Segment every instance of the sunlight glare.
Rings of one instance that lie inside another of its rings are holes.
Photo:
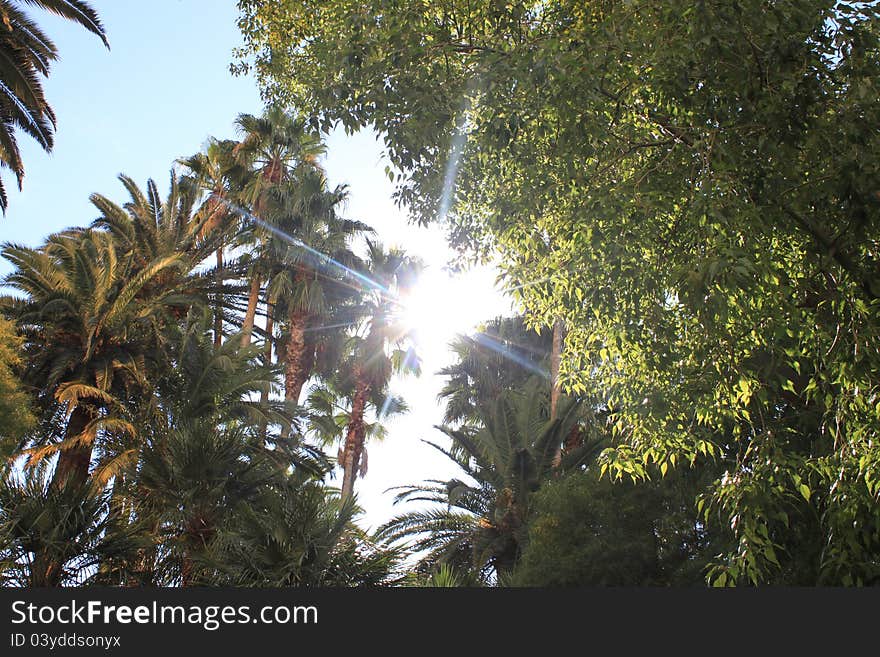
[[[470,334],[476,326],[501,314],[507,314],[510,310],[509,304],[496,288],[494,271],[488,267],[480,267],[458,274],[451,274],[439,268],[432,267],[424,271],[411,291],[403,299],[403,323],[413,332],[417,351],[421,359],[427,363],[441,363],[447,361],[451,356],[447,346],[457,334]]]

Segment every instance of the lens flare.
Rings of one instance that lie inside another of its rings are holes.
[[[458,275],[451,275],[440,269],[426,269],[412,290],[401,297],[401,314],[404,325],[413,333],[418,354],[428,366],[446,363],[451,355],[447,345],[459,334],[469,334],[480,324],[491,318],[511,312],[509,302],[505,303],[495,287],[495,273],[489,268],[476,268]]]

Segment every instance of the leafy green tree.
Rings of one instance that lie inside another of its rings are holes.
[[[685,7],[676,2],[414,3],[292,2],[279,8],[242,0],[243,57],[260,75],[265,93],[316,115],[322,128],[338,122],[352,130],[371,124],[383,135],[398,176],[398,196],[422,222],[446,216],[454,243],[475,255],[495,254],[535,326],[564,321],[566,330],[559,378],[568,391],[604,400],[617,437],[605,460],[612,475],[636,477],[709,458],[719,459],[723,472],[703,506],[707,524],[732,527],[736,541],[709,573],[715,584],[785,581],[804,553],[815,554],[812,583],[876,583],[880,528],[876,396],[878,363],[878,151],[880,19],[874,3],[712,0]],[[801,536],[801,518],[813,518],[812,530]]]
[[[36,421],[33,411],[34,400],[27,394],[18,375],[22,365],[21,346],[23,341],[16,333],[14,324],[7,320],[0,318],[0,459],[8,458],[25,439],[27,433],[34,428]]]
[[[122,178],[133,200],[123,208],[96,194],[91,200],[103,212],[93,228],[70,230],[50,236],[42,247],[35,249],[7,243],[1,253],[15,267],[4,282],[24,296],[4,299],[7,315],[15,321],[24,341],[25,366],[23,379],[37,391],[42,412],[45,418],[65,417],[40,436],[28,450],[32,462],[58,453],[55,481],[60,485],[67,479],[80,483],[86,482],[96,445],[117,432],[136,433],[126,409],[127,400],[138,397],[148,379],[148,358],[162,342],[162,328],[187,313],[187,309],[204,298],[192,269],[212,250],[212,245],[198,241],[199,223],[190,220],[191,198],[172,180],[172,191],[163,203],[150,180],[146,196],[128,178]],[[116,469],[129,465],[137,450],[127,450],[108,461],[101,458],[99,480],[105,483]]]
[[[707,530],[697,510],[696,496],[711,482],[712,470],[681,468],[659,482],[613,482],[598,475],[597,468],[592,467],[549,482],[535,495],[533,516],[529,526],[528,541],[510,583],[515,586],[617,586],[698,585],[705,582],[705,570],[716,552],[727,547],[724,532]]]
[[[41,78],[48,76],[51,63],[59,57],[57,47],[23,9],[23,5],[34,6],[77,23],[97,35],[109,49],[104,28],[97,14],[88,3],[78,0],[4,0],[0,5],[0,54],[4,63],[0,69],[0,167],[9,169],[15,174],[20,189],[25,171],[17,141],[16,131],[20,130],[35,139],[45,151],[49,151],[53,148],[56,117],[44,94]],[[2,180],[0,180],[0,208],[5,214],[8,204],[8,199]]]

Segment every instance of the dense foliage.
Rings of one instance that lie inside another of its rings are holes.
[[[880,159],[880,14],[875,3],[816,0],[587,1],[239,0],[244,41],[234,72],[255,72],[268,102],[263,115],[238,115],[233,138],[209,140],[201,152],[177,159],[165,194],[152,179],[143,186],[121,174],[125,201],[92,194],[97,219],[47,236],[39,246],[1,245],[10,266],[0,307],[0,580],[4,586],[340,586],[819,585],[880,584]],[[395,488],[401,510],[371,535],[358,526],[357,484],[368,466],[367,447],[408,404],[390,391],[392,376],[419,371],[419,358],[402,310],[423,265],[400,247],[383,247],[368,224],[342,216],[349,189],[330,186],[322,167],[323,135],[338,123],[351,131],[371,126],[384,137],[397,199],[419,223],[443,222],[462,261],[493,259],[523,311],[456,338],[438,401],[446,406],[436,447],[456,468],[455,476]],[[20,6],[51,10],[106,39],[98,16],[80,0],[0,0],[0,164],[23,176],[15,132],[22,130],[50,149],[55,118],[39,84],[58,52]]]
[[[698,3],[558,0],[543,2],[310,1],[274,3],[240,0],[241,26],[247,41],[237,70],[255,69],[267,97],[293,103],[325,127],[341,122],[350,131],[370,124],[382,134],[397,172],[398,197],[422,223],[447,218],[452,240],[471,256],[494,256],[537,327],[563,320],[567,332],[560,376],[568,392],[597,400],[613,425],[603,467],[609,475],[638,479],[713,460],[722,468],[700,505],[706,527],[734,534],[708,574],[715,584],[781,582],[854,584],[880,582],[880,488],[878,344],[880,202],[878,173],[880,29],[876,4],[817,0],[708,0]]]
[[[119,176],[129,198],[121,205],[98,193],[90,199],[100,215],[87,227],[74,227],[48,237],[39,248],[5,243],[2,255],[14,266],[3,282],[15,293],[2,298],[0,381],[4,393],[0,429],[5,463],[0,484],[0,574],[7,585],[166,585],[330,586],[383,585],[396,578],[399,551],[378,545],[357,526],[353,483],[341,495],[327,483],[335,463],[306,439],[308,412],[297,405],[304,385],[320,376],[329,380],[349,359],[345,347],[361,325],[384,327],[387,322],[364,312],[379,303],[387,315],[394,309],[395,297],[377,295],[371,265],[357,256],[354,238],[369,227],[340,217],[336,210],[345,190],[329,190],[315,156],[323,150],[322,140],[297,117],[272,109],[264,117],[239,116],[242,140],[211,140],[203,153],[179,160],[184,173],[172,171],[168,194],[163,197],[151,179],[143,191],[131,178]],[[368,418],[364,407],[346,418],[347,446],[362,451]],[[385,278],[410,275],[402,251],[390,259],[372,242],[361,247],[386,266]],[[386,383],[376,373],[371,380],[378,394]],[[373,368],[378,358],[356,357]],[[330,317],[339,321],[325,330],[321,323]],[[384,351],[384,338],[369,344]]]

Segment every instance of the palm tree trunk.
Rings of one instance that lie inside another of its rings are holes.
[[[304,385],[310,376],[314,363],[315,354],[314,343],[307,338],[306,331],[310,316],[308,312],[291,307],[288,315],[289,331],[289,340],[286,351],[285,374],[285,399],[294,403],[298,403]]]
[[[88,477],[89,468],[92,452],[92,444],[69,447],[60,451],[52,482],[52,486],[59,490],[69,483],[78,486],[84,484]],[[73,438],[83,432],[91,419],[92,413],[86,403],[80,403],[74,409],[69,420],[65,433],[65,440]]]
[[[194,563],[188,551],[183,557],[181,567],[181,587],[184,588],[190,587],[192,583],[194,571]]]
[[[31,564],[30,573],[28,584],[31,587],[59,587],[61,584],[61,579],[63,564],[51,557],[47,550],[40,550],[36,552]]]
[[[60,450],[59,456],[50,486],[58,492],[69,485],[79,488],[87,482],[92,452],[92,443],[85,445],[79,445]],[[48,547],[36,550],[31,567],[31,586],[48,587],[60,586],[64,563],[54,557]],[[92,416],[91,408],[85,403],[80,403],[72,411],[65,433],[65,440],[76,437],[84,431]]]
[[[343,470],[342,499],[346,500],[353,495],[354,487],[364,447],[366,428],[364,421],[365,410],[371,387],[361,368],[357,367],[355,373],[355,384],[356,388],[352,406],[350,421],[348,427],[343,455]]]
[[[242,339],[241,344],[243,348],[250,344],[251,334],[253,329],[261,284],[260,276],[254,272],[251,277],[247,308],[242,326]]]

